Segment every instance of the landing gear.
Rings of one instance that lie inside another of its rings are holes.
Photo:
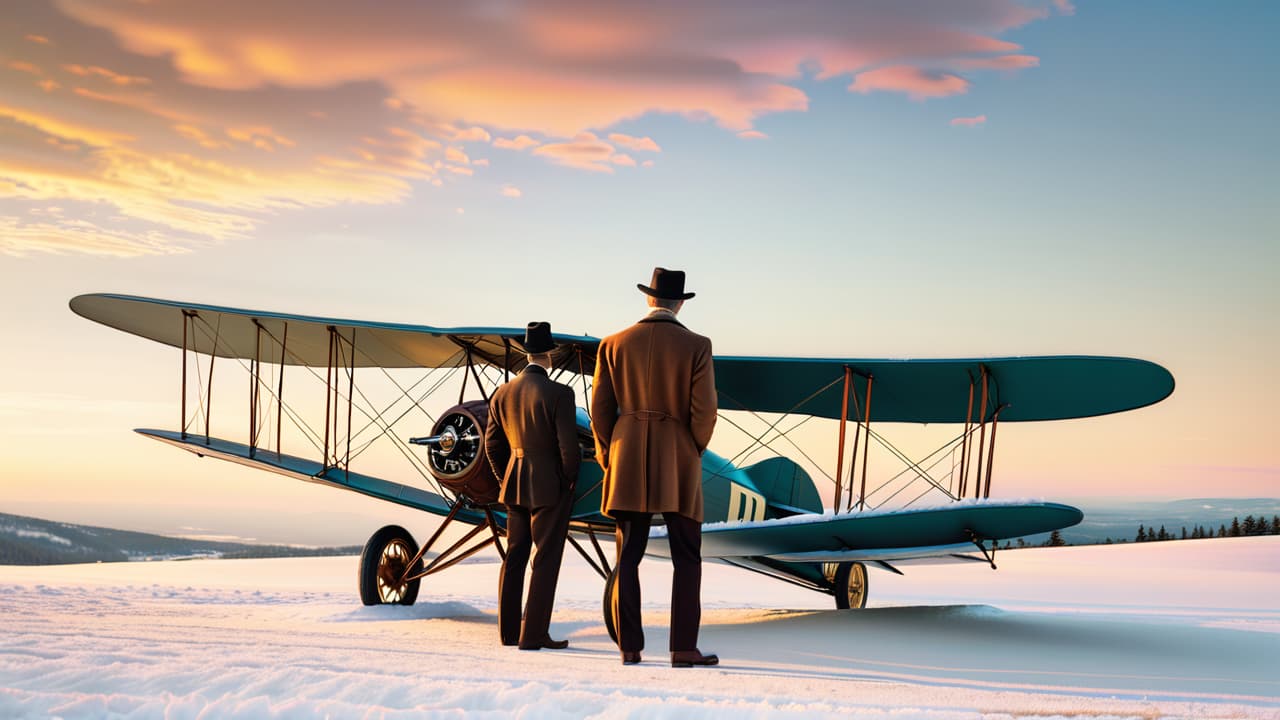
[[[866,604],[868,585],[865,565],[859,562],[846,562],[837,564],[830,564],[823,570],[828,570],[828,577],[832,584],[837,609],[863,609]]]
[[[399,526],[392,525],[381,528],[367,542],[362,553],[358,579],[360,596],[364,605],[392,604],[411,605],[415,602],[420,589],[422,566],[417,544],[408,531]]]

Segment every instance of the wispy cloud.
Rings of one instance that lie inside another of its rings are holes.
[[[904,93],[914,100],[942,97],[966,93],[970,85],[969,81],[957,75],[945,72],[924,70],[910,65],[894,65],[864,72],[857,74],[849,89],[860,94],[881,91]]]
[[[497,148],[514,150],[518,151],[533,147],[539,146],[540,142],[527,135],[522,134],[514,138],[507,138],[499,137],[493,141],[493,146]]]
[[[808,98],[797,82],[805,69],[820,81],[844,81],[853,93],[901,93],[920,100],[964,93],[982,72],[1018,70],[1039,62],[1001,35],[1029,23],[1074,10],[1067,0],[976,0],[972,2],[850,3],[834,0],[794,0],[783,14],[771,6],[720,0],[625,2],[621,0],[536,0],[508,5],[395,1],[368,7],[332,0],[228,0],[218,3],[139,3],[132,0],[63,0],[24,5],[16,22],[0,28],[0,43],[11,50],[0,88],[0,197],[108,207],[69,231],[47,218],[9,217],[3,253],[86,251],[121,255],[176,251],[250,236],[267,216],[296,209],[347,203],[395,203],[441,184],[441,174],[460,182],[483,165],[470,160],[476,143],[530,154],[559,165],[600,173],[653,164],[636,156],[663,150],[655,138],[611,130],[654,112],[708,121],[748,139],[762,137],[754,123],[767,114],[808,110]]]
[[[654,152],[661,152],[660,146],[651,138],[647,136],[643,137],[635,137],[620,133],[611,133],[607,138],[616,145],[635,151]]]
[[[560,165],[597,172],[612,173],[613,169],[608,164],[614,155],[614,147],[600,139],[592,133],[584,131],[568,142],[544,144],[533,151],[535,155],[546,157]]]
[[[952,126],[965,127],[972,127],[984,124],[987,120],[987,116],[984,114],[972,117],[957,117],[952,119],[949,124]]]

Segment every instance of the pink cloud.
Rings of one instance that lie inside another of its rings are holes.
[[[928,98],[956,94],[968,83],[955,76],[953,59],[1016,52],[1020,46],[997,36],[1049,16],[1051,4],[1062,12],[1071,5],[1065,0],[978,0],[974,2],[909,2],[847,3],[828,0],[793,0],[784,14],[767,7],[712,0],[671,3],[565,0],[543,4],[528,12],[493,13],[485,3],[390,2],[383,13],[342,3],[283,0],[273,4],[273,15],[291,18],[263,33],[257,0],[228,0],[220,3],[140,4],[130,0],[64,0],[59,6],[82,22],[109,29],[130,52],[169,59],[188,82],[209,87],[243,89],[274,84],[291,87],[326,87],[376,79],[418,111],[444,121],[567,137],[656,111],[709,120],[735,132],[749,129],[764,114],[806,110],[809,102],[803,91],[786,83],[805,66],[817,68],[819,79],[855,74],[854,91],[881,90]],[[884,71],[899,66],[916,67],[917,78],[891,80]]]
[[[466,165],[470,164],[470,159],[464,151],[459,148],[450,146],[445,150],[445,159],[449,162],[461,165]]]
[[[540,146],[534,150],[533,154],[546,157],[556,163],[565,166],[597,172],[612,173],[613,171],[608,164],[614,155],[614,148],[590,132],[578,134],[572,141],[561,143],[553,143]]]
[[[1073,0],[1052,0],[1053,5],[1059,14],[1067,16],[1074,15],[1076,9],[1072,1]]]
[[[752,140],[767,139],[769,136],[762,132],[754,130],[750,130],[737,133],[738,137],[743,139]]]
[[[647,136],[643,137],[635,137],[620,133],[613,133],[608,136],[610,141],[618,145],[634,151],[661,152],[661,149],[656,142]]]
[[[722,0],[645,3],[617,0],[553,0],[519,12],[495,12],[492,2],[436,3],[392,0],[369,7],[323,0],[138,3],[134,0],[58,0],[15,35],[42,76],[21,65],[0,71],[0,194],[38,203],[85,203],[109,209],[80,220],[100,230],[104,248],[130,242],[139,227],[157,247],[189,248],[252,236],[268,215],[347,203],[400,203],[443,182],[467,183],[461,156],[446,162],[447,147],[467,155],[465,143],[486,143],[586,171],[619,174],[645,154],[663,150],[652,138],[614,131],[653,113],[709,123],[749,139],[760,137],[757,120],[774,113],[809,110],[800,78],[836,79],[855,93],[892,92],[920,99],[960,94],[988,72],[1034,67],[1034,58],[1005,35],[1024,25],[1072,10],[1066,0],[925,0],[855,3],[832,0],[790,0],[784,13],[771,6]],[[32,224],[21,241],[49,248],[48,232]],[[93,245],[88,228],[67,245]]]
[[[511,185],[507,185],[502,188],[502,195],[506,197],[517,198],[522,197],[522,191],[516,187]]]
[[[929,72],[910,65],[896,65],[877,69],[857,74],[849,89],[864,94],[877,91],[903,92],[915,101],[966,93],[970,85],[969,81],[956,75],[944,72]]]
[[[952,126],[963,127],[973,127],[984,124],[988,117],[984,114],[973,117],[957,117],[952,119],[949,124]]]
[[[1010,54],[984,58],[962,58],[954,61],[954,67],[966,70],[999,70],[1010,71],[1035,67],[1039,67],[1039,58],[1030,55],[1020,54]]]
[[[500,137],[496,139],[492,143],[494,147],[502,149],[522,150],[539,145],[539,141],[523,134],[511,139]]]

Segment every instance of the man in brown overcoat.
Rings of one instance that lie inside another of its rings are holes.
[[[528,366],[509,382],[499,387],[492,397],[485,443],[486,456],[496,475],[502,478],[500,501],[506,506],[508,548],[499,579],[499,626],[503,645],[518,645],[521,650],[560,649],[568,646],[567,640],[554,641],[548,633],[581,456],[577,436],[575,392],[569,387],[551,380],[547,374],[554,346],[549,323],[529,323],[523,345],[528,357]],[[525,569],[535,544],[528,600],[521,623],[521,604]]]
[[[684,272],[655,268],[650,285],[636,286],[649,297],[650,313],[634,325],[601,341],[598,352],[591,411],[597,458],[604,470],[602,512],[616,520],[618,551],[613,612],[623,664],[638,664],[645,641],[641,622],[638,565],[646,550],[652,514],[662,513],[668,533],[673,566],[670,648],[673,666],[714,665],[719,660],[696,649],[700,621],[701,529],[703,514],[701,455],[710,440],[717,416],[711,340],[686,329],[675,317],[685,301],[695,295],[684,291]]]

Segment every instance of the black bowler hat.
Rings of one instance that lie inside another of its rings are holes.
[[[551,327],[548,322],[530,322],[527,326],[524,340],[521,344],[527,354],[538,354],[551,352],[557,347],[552,338]]]
[[[684,293],[685,277],[684,271],[669,270],[661,267],[655,267],[650,285],[637,284],[637,288],[648,295],[662,299],[675,300],[685,300],[695,297],[695,292]]]

